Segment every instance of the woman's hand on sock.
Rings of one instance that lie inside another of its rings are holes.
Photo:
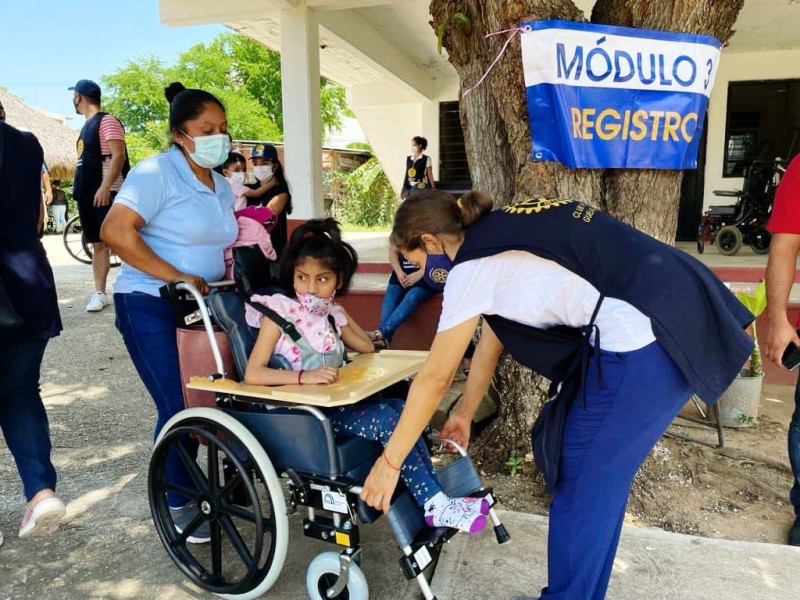
[[[302,376],[302,384],[329,384],[338,380],[338,369],[331,367],[325,366],[314,370],[304,372]]]

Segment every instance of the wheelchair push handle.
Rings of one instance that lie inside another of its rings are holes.
[[[216,339],[210,315],[204,297],[197,288],[187,282],[177,282],[164,285],[159,290],[161,297],[171,300],[179,323],[190,324],[188,319],[183,315],[180,305],[180,301],[183,297],[184,293],[188,293],[197,302],[199,315],[207,334],[215,363],[216,371],[212,378],[220,378],[225,376],[225,371],[220,349]],[[222,281],[208,284],[211,289],[216,289],[230,286],[232,282],[228,281]]]

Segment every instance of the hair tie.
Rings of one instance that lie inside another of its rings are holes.
[[[459,208],[463,210],[462,199],[462,197],[459,197],[456,202],[456,203]]]

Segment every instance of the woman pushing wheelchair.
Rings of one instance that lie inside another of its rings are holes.
[[[599,600],[605,597],[633,476],[644,459],[693,392],[712,404],[733,380],[751,352],[752,340],[743,330],[754,318],[711,272],[693,258],[579,202],[557,199],[531,199],[493,211],[493,199],[473,191],[456,202],[447,194],[429,190],[405,201],[397,212],[390,240],[411,263],[424,264],[427,254],[444,254],[454,262],[446,284],[438,331],[427,360],[412,385],[399,424],[363,486],[362,500],[386,512],[399,476],[391,466],[405,459],[439,404],[482,317],[481,335],[461,402],[443,428],[442,435],[466,446],[470,436],[470,423],[504,349],[518,361],[552,380],[550,403],[546,404],[533,429],[534,456],[552,494],[548,548],[548,585],[542,591],[542,600]],[[719,339],[713,350],[704,342]]]

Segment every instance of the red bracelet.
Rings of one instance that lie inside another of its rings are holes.
[[[383,453],[383,457],[386,463],[394,470],[399,472],[402,469],[393,466],[392,464],[387,457],[385,449],[384,449]]]
[[[303,383],[301,379],[304,372],[305,372],[302,368],[298,373],[298,385],[303,385]]]

